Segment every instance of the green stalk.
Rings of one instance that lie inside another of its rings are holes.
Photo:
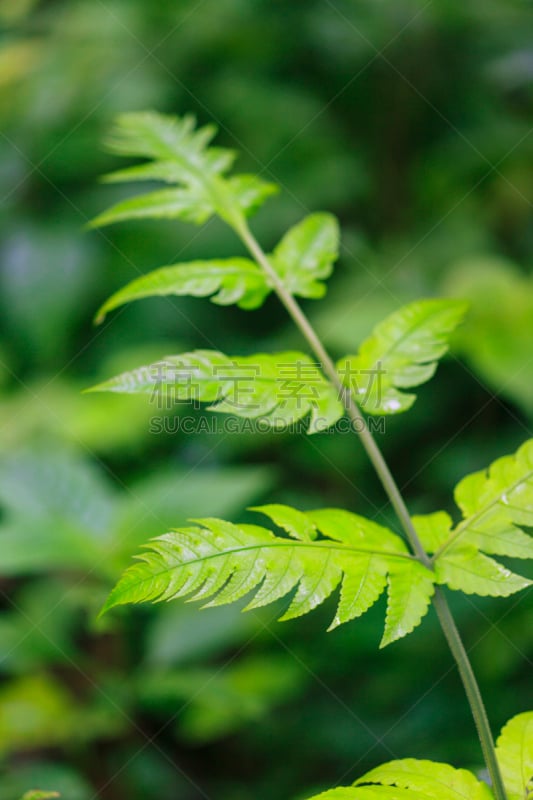
[[[343,385],[332,360],[310,322],[295,299],[287,290],[251,231],[246,221],[242,218],[232,226],[257,263],[263,270],[282,303],[316,356],[324,373],[338,391],[349,417],[353,422],[367,454],[395,511],[413,551],[423,565],[432,570],[432,563],[422,544],[414,527],[407,507],[395,480],[351,392]],[[487,769],[491,779],[493,792],[496,800],[508,800],[497,760],[493,738],[484,704],[469,658],[442,590],[437,587],[433,601],[441,627],[457,666],[473,716]]]
[[[457,665],[464,688],[472,711],[486,766],[491,778],[493,792],[497,800],[506,800],[506,792],[497,759],[493,739],[487,714],[477,681],[470,661],[444,594],[437,586],[433,601],[440,624]]]

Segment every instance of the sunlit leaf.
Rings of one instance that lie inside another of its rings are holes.
[[[514,573],[493,559],[479,552],[472,546],[454,545],[444,554],[435,560],[435,571],[438,582],[446,584],[452,589],[482,596],[496,596],[507,597],[531,585],[531,581]]]
[[[187,115],[181,118],[150,112],[137,112],[120,115],[107,141],[108,148],[118,155],[146,158],[148,162],[111,173],[105,177],[106,182],[126,182],[154,180],[178,186],[140,195],[120,202],[94,219],[91,225],[97,227],[125,220],[149,218],[179,219],[201,225],[216,213],[228,222],[255,212],[268,197],[277,191],[277,187],[253,175],[238,175],[227,178],[226,174],[233,164],[235,153],[231,150],[209,146],[217,130],[212,125],[196,129],[194,117]]]
[[[429,553],[434,553],[448,541],[453,527],[453,521],[449,514],[443,511],[439,511],[424,515],[416,515],[411,518],[416,531],[425,549]]]
[[[472,773],[463,769],[455,769],[447,764],[424,760],[405,759],[388,762],[366,773],[355,784],[384,784],[418,792],[428,800],[492,800],[493,796],[488,786],[484,783],[476,779]]]
[[[316,213],[308,216],[288,231],[272,253],[272,264],[281,277],[286,288],[293,294],[309,298],[320,298],[325,294],[326,288],[323,281],[331,275],[334,262],[338,259],[339,233],[338,223],[333,215],[325,213]]]
[[[184,221],[199,224],[205,223],[214,212],[208,197],[197,186],[192,189],[164,189],[127,199],[118,203],[96,217],[90,222],[91,227],[101,227],[114,223],[128,220],[143,219],[180,219]]]
[[[277,525],[282,528],[291,536],[296,539],[304,541],[311,541],[317,538],[317,529],[315,523],[313,522],[311,514],[306,514],[294,508],[280,504],[266,504],[268,505],[257,506],[252,509],[253,510],[266,515]]]
[[[434,554],[435,571],[439,582],[447,584],[450,588],[480,595],[507,596],[531,585],[531,581],[514,573],[489,556],[503,556],[525,559],[533,558],[533,538],[518,526],[533,524],[533,440],[529,440],[514,454],[500,458],[487,468],[465,477],[456,487],[455,498],[463,514],[463,520],[454,528],[451,518],[443,512],[414,518],[415,526],[427,551]]]
[[[268,198],[278,193],[278,188],[275,184],[261,180],[256,176],[252,174],[238,174],[227,179],[227,186],[230,193],[246,216],[250,216],[258,210]]]
[[[447,352],[449,336],[464,316],[467,306],[464,302],[444,299],[417,300],[395,312],[378,325],[371,336],[363,342],[357,355],[347,356],[338,362],[337,367],[344,384],[352,390],[359,405],[369,414],[391,414],[409,410],[417,395],[404,392],[404,389],[420,385],[432,377],[437,367],[437,361]]]
[[[97,322],[101,322],[108,312],[128,302],[148,297],[172,295],[179,296],[211,297],[212,302],[222,305],[236,304],[243,308],[251,309],[260,306],[270,290],[262,273],[255,263],[245,258],[236,258],[224,260],[198,261],[160,268],[131,282],[111,296],[98,311]]]
[[[505,725],[497,742],[496,752],[502,773],[509,800],[528,800],[533,794],[533,712],[529,710],[514,717]]]
[[[296,590],[288,609],[281,619],[290,619],[307,613],[322,603],[342,582],[341,597],[332,627],[359,616],[375,603],[389,581],[389,608],[383,646],[409,633],[420,622],[426,611],[432,591],[432,573],[413,560],[402,540],[389,530],[358,516],[332,509],[325,509],[307,514],[284,506],[262,506],[261,511],[290,531],[292,538],[274,534],[268,529],[255,525],[235,525],[218,519],[199,519],[194,527],[181,528],[151,541],[146,551],[139,556],[140,562],[127,570],[107,601],[105,610],[120,604],[167,600],[180,597],[208,601],[208,605],[227,604],[252,593],[247,609],[269,604]],[[339,513],[344,514],[344,527],[330,537],[328,531]],[[323,538],[313,538],[316,528],[321,532]]]
[[[413,790],[409,790],[393,787],[375,785],[377,786],[360,786],[338,787],[326,791],[314,796],[309,800],[429,800],[427,795]],[[441,799],[444,800],[444,794]]]
[[[306,354],[290,351],[273,355],[261,354],[244,357],[229,357],[217,351],[195,351],[178,356],[170,356],[158,362],[124,373],[94,387],[90,391],[149,394],[159,402],[189,401],[210,403],[210,410],[248,418],[258,418],[273,428],[285,428],[309,416],[308,432],[313,433],[331,427],[343,414],[343,407],[332,384],[327,381],[315,363]]]
[[[415,560],[407,563],[397,563],[392,566],[388,575],[388,600],[385,630],[380,646],[383,647],[411,633],[418,625],[427,612],[434,592],[434,577],[429,570]]]

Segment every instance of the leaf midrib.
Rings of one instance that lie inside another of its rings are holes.
[[[160,273],[171,270],[187,272],[202,269],[206,270],[210,269],[217,273],[216,278],[220,274],[225,275],[248,273],[258,277],[263,277],[259,269],[252,264],[243,263],[240,267],[235,267],[235,259],[227,259],[232,265],[225,266],[222,259],[215,262],[199,260],[195,262],[171,264],[161,267],[136,279],[138,281],[146,280]],[[216,276],[206,275],[205,278],[211,278]]]
[[[149,576],[141,578],[133,583],[129,583],[128,587],[141,584],[148,580],[152,580],[174,570],[181,569],[194,564],[199,564],[212,559],[226,556],[232,553],[238,553],[269,548],[295,548],[299,547],[317,549],[361,553],[390,558],[397,558],[411,560],[417,560],[415,556],[408,553],[401,553],[390,551],[381,551],[368,548],[358,548],[340,543],[322,545],[318,542],[309,542],[287,541],[288,542],[261,543],[231,548],[204,556],[186,561],[174,566],[170,566],[157,572],[152,572]],[[161,553],[154,549],[152,553],[161,557]],[[129,568],[133,570],[142,564]],[[143,559],[143,555],[137,557]],[[143,560],[144,564],[149,563]]]
[[[245,381],[256,383],[262,383],[267,385],[279,383],[296,382],[301,386],[309,385],[309,377],[300,379],[299,378],[283,377],[277,375],[273,377],[263,376],[246,376],[234,375],[224,378],[224,377],[197,375],[195,374],[191,376],[187,375],[186,378],[193,377],[201,383],[213,383],[218,382],[222,384],[227,381],[232,381],[236,380]],[[317,368],[316,380],[317,388],[321,393],[335,388],[332,383],[325,378]],[[173,363],[163,358],[161,361],[144,367],[144,369],[149,369],[157,364],[174,368],[174,367],[193,370],[199,368],[186,364]],[[181,385],[179,381],[170,382],[164,379],[153,382],[163,387],[171,388],[173,386],[179,387]],[[242,363],[238,364],[230,363],[226,364],[214,365],[218,368],[248,366]],[[302,361],[303,365],[307,367],[313,362]],[[313,403],[314,398],[304,398]],[[283,400],[294,399],[290,397],[281,399]],[[295,366],[297,362],[293,362],[290,366]],[[151,387],[153,384],[145,384]],[[131,373],[123,373],[127,375]]]
[[[417,322],[398,339],[396,339],[390,347],[386,350],[382,356],[383,360],[390,357],[398,348],[400,344],[406,340],[410,336],[418,329],[422,327],[434,314],[430,314],[423,319]],[[421,358],[423,359],[415,359],[415,363],[421,364],[434,362],[436,359],[432,358],[428,359]],[[379,363],[379,358],[377,362],[373,363]]]

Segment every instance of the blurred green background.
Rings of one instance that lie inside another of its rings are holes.
[[[328,635],[325,631],[334,603],[295,623],[275,623],[275,608],[244,616],[233,608],[204,611],[181,604],[125,610],[96,623],[100,603],[131,556],[146,539],[201,513],[239,519],[250,503],[284,501],[304,508],[336,504],[373,516],[389,517],[382,494],[356,440],[348,435],[172,436],[150,434],[149,418],[161,413],[144,398],[80,394],[95,381],[167,353],[206,346],[241,353],[301,345],[273,298],[256,314],[185,299],[150,300],[124,307],[95,329],[91,321],[97,306],[115,289],[144,271],[181,260],[241,253],[233,237],[216,222],[196,230],[179,223],[129,223],[87,234],[85,222],[125,193],[124,188],[99,185],[97,176],[117,166],[100,144],[115,114],[123,110],[194,111],[201,122],[216,121],[220,143],[241,150],[239,167],[280,183],[282,191],[252,222],[266,248],[309,210],[330,210],[340,216],[344,248],[326,300],[305,306],[335,356],[351,351],[381,317],[410,298],[450,294],[471,299],[471,312],[448,358],[409,414],[388,421],[380,442],[414,511],[450,508],[454,482],[530,437],[533,423],[532,7],[523,0],[0,0],[0,172],[2,179],[0,295],[0,800],[11,800],[30,787],[57,789],[69,800],[164,800],[297,798],[349,779],[390,756],[419,756],[480,768],[480,753],[460,685],[433,615],[409,638],[378,654],[383,608]],[[531,593],[500,601],[452,598],[496,730],[512,714],[531,707]]]

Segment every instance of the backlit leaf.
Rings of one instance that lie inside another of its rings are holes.
[[[437,361],[447,352],[449,336],[464,316],[467,306],[464,302],[444,299],[417,300],[395,312],[378,325],[371,336],[363,342],[357,355],[347,356],[338,362],[337,367],[344,384],[351,389],[359,405],[369,414],[392,414],[408,410],[416,398],[415,394],[405,393],[404,389],[420,385],[432,377],[437,367]]]
[[[387,529],[356,515],[329,509],[306,513],[284,506],[264,506],[261,511],[290,531],[292,538],[275,534],[266,528],[255,525],[237,525],[213,518],[194,520],[195,525],[170,532],[151,541],[137,564],[127,570],[107,601],[105,610],[120,604],[170,600],[178,597],[206,601],[212,606],[230,603],[251,594],[247,609],[264,606],[295,592],[288,609],[281,619],[289,619],[307,613],[319,605],[342,583],[341,597],[332,627],[363,614],[379,597],[389,580],[389,608],[384,645],[405,635],[418,624],[425,613],[431,593],[431,572],[413,560],[401,539]],[[330,539],[328,531],[337,513],[344,513],[344,527]],[[375,540],[378,528],[382,532],[379,543]],[[317,528],[322,538],[313,538]],[[364,534],[368,524],[368,540]]]
[[[375,785],[377,786],[361,786],[337,787],[314,796],[309,800],[428,800],[428,796],[420,792],[393,787]],[[444,794],[441,800],[445,800]]]
[[[492,800],[492,793],[486,784],[476,779],[472,773],[463,769],[455,769],[447,764],[425,760],[409,759],[403,759],[389,762],[374,769],[362,776],[356,783],[361,784],[383,784],[419,792],[428,800]]]
[[[407,563],[398,563],[393,565],[388,574],[388,600],[385,631],[380,646],[383,647],[411,633],[418,625],[427,612],[434,592],[434,577],[430,571],[418,562],[413,560]]]
[[[98,311],[97,321],[101,322],[108,312],[128,302],[148,297],[172,295],[179,296],[211,297],[212,302],[222,305],[236,304],[247,309],[259,307],[270,290],[262,273],[253,261],[244,258],[224,259],[226,260],[198,261],[160,268],[131,282],[111,296]]]
[[[482,470],[465,477],[456,487],[455,498],[464,518],[454,529],[448,515],[441,512],[416,519],[417,528],[428,551],[434,553],[435,570],[439,582],[447,584],[450,588],[481,595],[507,596],[531,585],[531,581],[514,573],[489,556],[503,556],[526,559],[533,557],[533,538],[518,526],[533,524],[533,440],[529,440],[514,454],[497,459],[487,470]]]
[[[333,215],[325,213],[316,213],[308,216],[288,231],[272,253],[272,263],[287,289],[293,294],[309,298],[321,298],[327,289],[322,281],[330,276],[334,262],[338,259],[339,230],[337,221]]]
[[[211,403],[210,410],[248,418],[257,418],[272,427],[282,429],[309,416],[308,432],[312,433],[327,429],[343,415],[343,407],[332,384],[327,381],[315,363],[306,354],[290,351],[273,355],[261,354],[244,357],[229,357],[217,351],[195,351],[178,356],[170,356],[160,361],[117,376],[94,387],[89,391],[106,391],[124,393],[143,393],[152,395],[154,401],[168,403],[191,401]]]
[[[178,188],[164,189],[137,196],[120,202],[93,220],[92,228],[130,219],[157,218],[179,219],[201,225],[216,213],[227,221],[234,221],[252,213],[271,195],[277,191],[277,187],[252,175],[239,175],[228,178],[226,174],[233,164],[235,153],[227,149],[209,146],[217,130],[212,125],[196,129],[194,117],[188,115],[181,118],[150,112],[137,112],[120,115],[107,141],[108,148],[118,155],[150,159],[147,163],[136,165],[104,176],[107,183],[155,180],[174,185]]]
[[[509,800],[529,800],[533,792],[533,712],[529,710],[514,717],[505,725],[497,742],[496,752],[502,773]]]

